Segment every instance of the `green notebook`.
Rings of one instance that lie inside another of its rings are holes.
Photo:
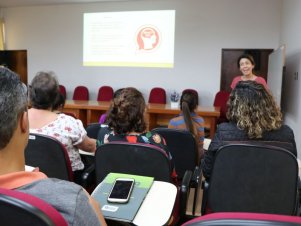
[[[105,218],[110,219],[121,221],[129,222],[133,221],[143,201],[152,185],[154,178],[152,177],[115,173],[109,173],[106,177],[95,189],[91,195],[95,199],[99,202],[103,214]],[[135,184],[129,200],[127,203],[111,203],[107,201],[108,195],[111,190],[116,178],[131,178],[135,179]]]

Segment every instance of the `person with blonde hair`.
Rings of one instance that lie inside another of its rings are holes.
[[[270,92],[265,89],[264,85],[260,84],[255,81],[240,81],[232,91],[227,104],[228,108],[227,115],[229,122],[220,124],[217,129],[216,133],[202,161],[202,167],[204,175],[209,180],[214,162],[216,152],[221,146],[239,141],[240,142],[249,141],[262,143],[266,142],[271,145],[276,144],[290,151],[293,155],[297,157],[296,145],[293,130],[288,126],[283,124],[282,114],[273,97]]]

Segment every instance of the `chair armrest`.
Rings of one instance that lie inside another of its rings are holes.
[[[208,198],[209,181],[208,183],[206,180],[202,182],[203,196],[201,210],[201,214],[204,215],[206,214],[207,198]]]
[[[189,195],[191,179],[192,177],[192,171],[189,171],[187,170],[184,175],[182,179],[182,181],[180,187],[180,209],[179,211],[180,219],[184,219],[183,218],[186,214],[187,203]]]
[[[199,182],[202,177],[202,172],[201,167],[197,166],[196,166],[192,175],[191,182],[190,186],[194,188],[195,188],[199,186]]]
[[[88,188],[92,186],[93,185],[95,185],[95,164],[93,164],[91,165],[83,171],[82,175],[81,176],[81,186],[87,189]]]

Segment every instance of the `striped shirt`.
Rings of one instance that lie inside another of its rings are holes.
[[[194,111],[191,115],[193,122],[193,123],[196,127],[197,128],[200,139],[199,142],[199,147],[201,148],[203,147],[204,137],[205,136],[204,129],[204,119],[196,114]],[[169,128],[178,129],[187,130],[187,129],[182,112],[180,115],[170,120],[168,127]]]

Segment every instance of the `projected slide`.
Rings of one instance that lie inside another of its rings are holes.
[[[174,46],[175,24],[175,10],[159,10],[155,11],[138,11],[116,12],[84,13],[83,66],[113,66],[136,67],[161,67],[172,68],[174,64]]]

